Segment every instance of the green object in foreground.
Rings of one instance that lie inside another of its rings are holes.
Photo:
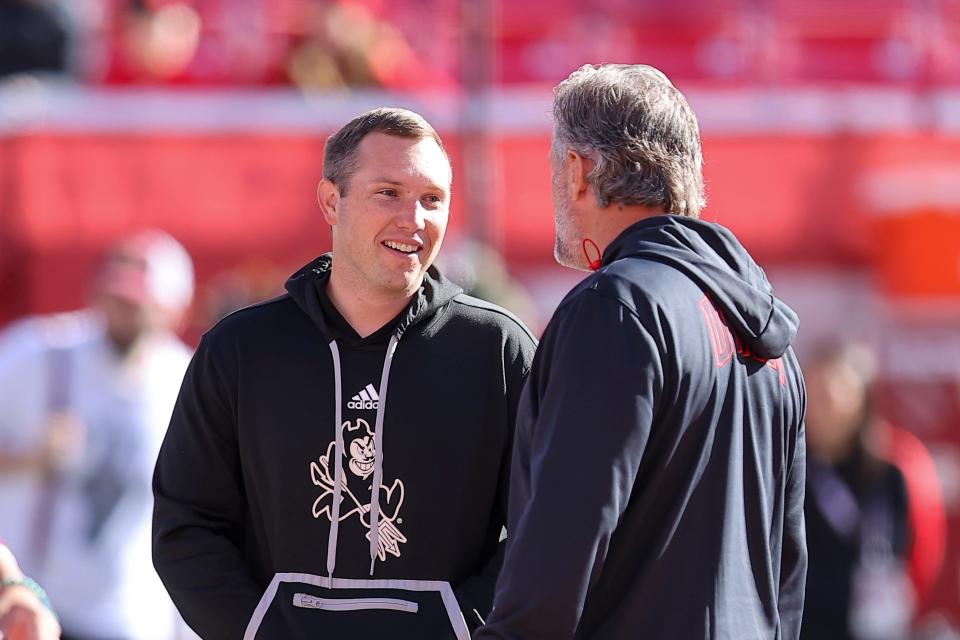
[[[28,589],[39,599],[42,604],[56,616],[49,598],[44,589],[33,579],[24,575],[22,578],[8,578],[2,580],[2,589],[14,586],[22,586]]]

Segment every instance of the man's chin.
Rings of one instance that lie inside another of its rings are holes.
[[[419,290],[422,285],[425,273],[418,270],[417,272],[404,273],[402,278],[396,282],[396,289],[403,292],[406,295],[413,295]]]
[[[561,266],[581,271],[589,272],[591,270],[582,256],[574,256],[561,245],[557,244],[554,249],[554,257],[556,262]]]

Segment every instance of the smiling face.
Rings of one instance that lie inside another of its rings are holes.
[[[348,465],[351,471],[356,475],[364,479],[372,473],[374,469],[375,457],[375,444],[374,439],[371,435],[367,435],[360,438],[354,439],[349,445],[350,457]]]
[[[319,196],[325,217],[332,228],[334,255],[333,274],[356,293],[381,298],[413,295],[421,285],[424,275],[439,251],[447,226],[452,175],[448,160],[436,142],[429,138],[415,139],[374,132],[364,137],[357,148],[355,165],[343,190],[327,180],[320,183]]]

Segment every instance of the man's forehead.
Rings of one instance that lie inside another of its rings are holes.
[[[383,160],[386,155],[408,156],[415,155],[440,158],[446,161],[446,155],[434,139],[430,137],[417,138],[392,135],[380,132],[372,132],[363,138],[358,147],[358,156],[372,156],[376,160]]]
[[[449,159],[434,139],[430,137],[414,138],[395,136],[379,132],[374,132],[364,137],[359,146],[355,166],[355,173],[364,173],[366,178],[379,179],[386,182],[398,181],[412,172],[437,182],[442,186],[449,185],[452,175]]]

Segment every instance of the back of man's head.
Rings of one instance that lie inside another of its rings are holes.
[[[324,156],[323,177],[336,185],[342,195],[346,195],[347,185],[355,167],[357,149],[364,138],[371,133],[379,133],[416,140],[431,139],[435,141],[449,161],[449,157],[440,137],[432,126],[420,114],[401,108],[378,108],[357,116],[330,137],[325,144]]]
[[[574,72],[556,88],[553,110],[554,120],[554,154],[562,154],[567,147],[596,162],[587,178],[601,208],[614,203],[662,208],[664,212],[697,218],[705,204],[700,135],[696,118],[683,95],[662,72],[648,65],[609,64],[600,66],[586,65]]]

